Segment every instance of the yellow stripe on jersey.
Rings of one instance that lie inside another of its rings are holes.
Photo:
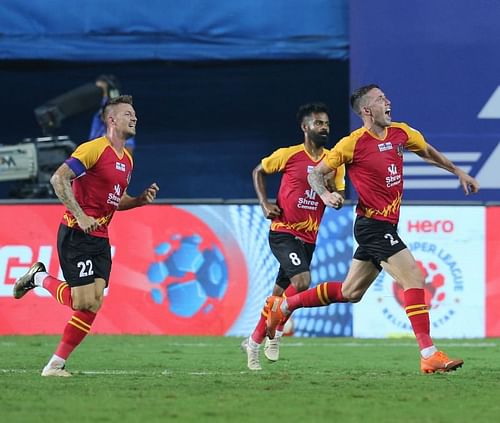
[[[133,158],[129,151],[128,151],[125,147],[124,152],[128,157],[132,165],[133,168]]]
[[[343,165],[336,169],[335,178],[334,176],[335,191],[344,191],[345,189],[345,178],[346,170],[344,165]]]
[[[393,122],[390,127],[396,127],[401,129],[407,134],[408,138],[405,147],[408,150],[414,152],[426,150],[427,144],[422,134],[418,130],[414,129],[405,123],[399,123]]]
[[[320,160],[316,161],[309,155],[305,149],[304,144],[301,144],[292,146],[289,147],[281,148],[275,151],[269,156],[262,159],[261,164],[264,171],[269,174],[275,173],[283,171],[289,159],[294,155],[300,152],[304,151],[309,157],[314,162],[319,163]],[[324,149],[325,154],[328,150]]]
[[[284,228],[293,230],[306,232],[310,231],[314,232],[318,232],[319,228],[319,223],[317,220],[313,220],[311,216],[305,221],[293,223],[277,222],[271,222],[271,230],[275,230],[280,228]]]
[[[366,217],[370,218],[373,216],[382,216],[386,217],[390,215],[391,214],[396,213],[400,208],[402,200],[402,195],[398,192],[397,196],[391,204],[387,205],[384,209],[380,210],[378,210],[374,208],[366,208],[364,211]]]
[[[83,164],[86,169],[88,169],[95,165],[99,158],[107,147],[111,145],[106,137],[101,137],[96,139],[83,143],[77,147],[71,156],[79,160]]]
[[[341,139],[327,154],[325,158],[325,162],[330,168],[334,169],[339,168],[344,164],[348,164],[352,162],[354,154],[354,150],[357,142],[360,137],[365,133],[366,129],[361,127],[360,129],[356,130],[349,135]]]
[[[343,164],[348,164],[352,162],[357,141],[367,132],[369,132],[366,128],[362,127],[352,132],[349,136],[348,136],[341,139],[327,155],[325,161],[328,166],[333,169],[337,168]],[[412,128],[408,125],[404,123],[392,122],[391,127],[399,128],[405,132],[408,137],[408,139],[405,144],[406,149],[413,152],[426,150],[427,144],[422,134],[419,131]]]

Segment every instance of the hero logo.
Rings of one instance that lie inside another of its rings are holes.
[[[388,173],[389,171],[389,176],[386,177],[386,185],[387,187],[391,187],[397,185],[401,183],[401,176],[398,172],[397,166],[394,163],[387,167]]]
[[[27,272],[32,263],[36,261],[40,261],[46,264],[51,263],[52,258],[54,251],[54,247],[50,245],[43,245],[36,249],[26,245],[6,245],[0,248],[0,297],[12,297],[12,291],[15,281],[20,277]],[[43,297],[50,297],[50,294],[42,288],[36,288],[34,291],[36,295]],[[57,273],[53,272],[51,273],[60,280],[64,280],[61,269],[58,267]],[[115,248],[113,245],[111,248],[111,255],[114,256]]]
[[[438,220],[434,221],[428,220],[418,220],[414,221],[408,220],[407,231],[410,232],[437,233],[441,232],[446,233],[450,233],[454,232],[454,225],[453,221],[449,220]]]
[[[312,210],[316,210],[319,204],[319,201],[316,201],[316,195],[317,195],[315,191],[311,189],[307,189],[304,193],[305,198],[301,196],[298,200],[297,207],[303,209]]]
[[[429,242],[414,242],[409,244],[409,248],[415,255],[418,265],[423,272],[425,283],[424,287],[425,293],[425,301],[431,312],[431,323],[435,329],[446,324],[456,315],[456,308],[463,301],[464,289],[464,282],[463,273],[459,262],[447,251],[437,244]],[[381,309],[384,317],[397,329],[411,331],[410,321],[401,312],[404,307],[404,291],[386,272],[382,272],[374,283],[374,291],[378,293],[378,301],[383,305]]]

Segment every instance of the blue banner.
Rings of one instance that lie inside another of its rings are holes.
[[[151,0],[139,4],[130,0],[88,0],[81,2],[58,0],[3,0],[0,5],[0,26],[2,33],[0,40],[0,59],[49,59],[79,61],[173,60],[189,61],[194,60],[285,59],[335,59],[346,58],[348,53],[347,16],[347,0],[311,0],[306,4],[300,0],[244,0],[226,1],[188,0],[180,4],[171,0]]]
[[[406,122],[422,132],[428,141],[458,165],[478,179],[482,188],[479,194],[465,197],[455,176],[426,164],[415,155],[407,156],[405,163],[405,198],[411,200],[498,201],[500,184],[498,169],[500,165],[500,57],[498,53],[500,3],[490,0],[446,0],[438,1],[426,0],[410,3],[391,0],[376,2],[354,0],[350,2],[351,76],[351,88],[355,88],[368,83],[377,83],[392,102],[393,120]],[[360,120],[352,115],[353,128],[359,126]]]

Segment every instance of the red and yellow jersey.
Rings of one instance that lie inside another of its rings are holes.
[[[131,156],[125,149],[121,157],[112,146],[106,137],[101,137],[82,144],[78,146],[66,163],[77,176],[72,182],[72,189],[76,200],[86,214],[97,219],[101,224],[97,229],[89,234],[100,237],[108,237],[108,226],[129,183],[133,165],[133,161]],[[76,219],[70,211],[66,210],[63,216],[62,223],[71,228],[79,228]]]
[[[313,191],[308,182],[307,177],[312,170],[325,156],[328,150],[324,149],[320,158],[316,161],[306,152],[304,144],[279,149],[261,161],[263,171],[269,174],[281,172],[282,176],[277,198],[277,203],[282,211],[280,216],[272,220],[271,230],[290,233],[308,243],[315,243],[319,227],[325,208],[324,204],[319,196]],[[342,165],[335,174],[335,189],[342,192],[345,188],[345,169]]]
[[[332,150],[327,154],[326,163],[333,169],[345,163],[350,180],[359,195],[356,213],[371,218],[390,222],[394,224],[398,223],[403,189],[403,151],[408,150],[414,152],[426,150],[427,143],[421,133],[404,123],[393,123],[386,130],[385,137],[381,140],[365,128],[360,128],[338,142]]]

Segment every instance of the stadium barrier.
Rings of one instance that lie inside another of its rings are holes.
[[[267,235],[269,224],[257,204],[161,204],[117,213],[110,228],[113,259],[113,269],[106,299],[93,328],[95,333],[118,334],[217,335],[248,335],[257,320],[263,303],[273,285],[278,265],[268,248]],[[426,277],[426,295],[431,308],[432,333],[435,337],[476,338],[500,336],[500,232],[500,206],[449,206],[410,205],[403,207],[399,229],[402,237],[413,252]],[[55,204],[13,204],[1,204],[2,228],[0,232],[0,334],[58,334],[71,313],[69,309],[59,305],[42,289],[37,288],[21,300],[12,299],[12,284],[35,260],[43,261],[51,274],[62,277],[57,260],[56,233],[63,211],[62,206]],[[294,315],[294,331],[297,336],[339,336],[372,337],[410,336],[411,331],[401,304],[401,292],[390,277],[382,273],[359,304],[335,304],[328,307],[298,310]],[[346,276],[355,243],[352,236],[353,206],[349,205],[338,211],[328,209],[322,223],[312,267],[313,285],[323,281],[342,280]]]

